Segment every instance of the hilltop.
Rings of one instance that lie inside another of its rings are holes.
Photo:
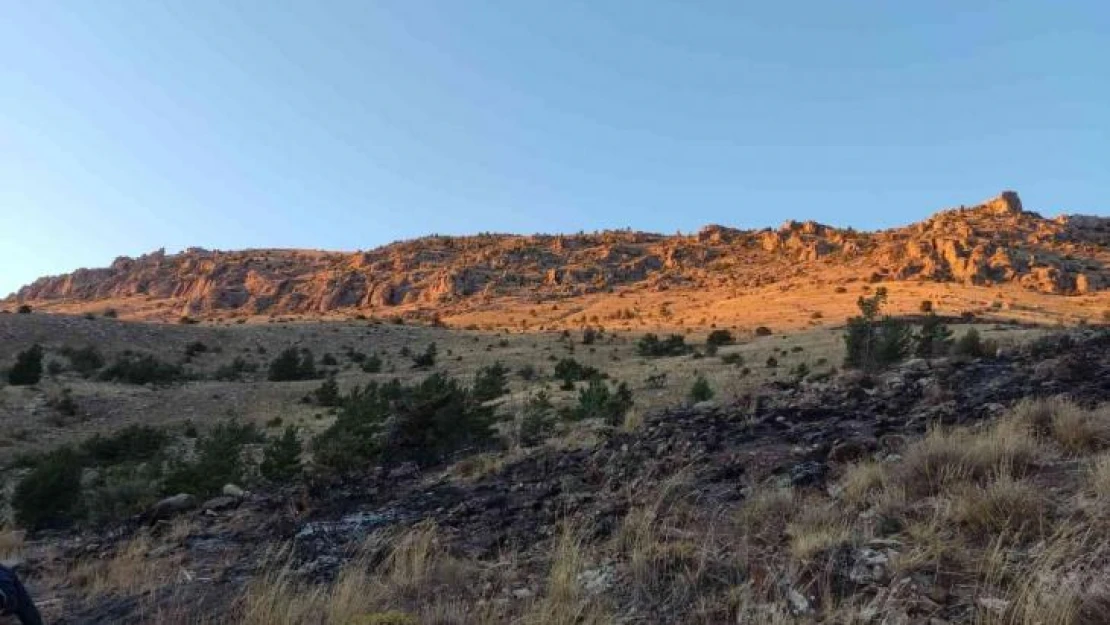
[[[458,237],[432,236],[358,252],[270,249],[215,251],[193,248],[175,255],[159,251],[136,258],[120,257],[108,267],[43,278],[20,289],[7,301],[53,312],[87,312],[112,308],[123,318],[168,321],[186,317],[200,320],[371,315],[435,319],[449,324],[546,330],[604,321],[638,325],[698,324],[699,320],[743,323],[751,313],[746,297],[781,299],[830,285],[824,292],[855,282],[952,287],[954,313],[975,307],[983,286],[1031,299],[1049,313],[1075,305],[1040,296],[1102,296],[1110,286],[1110,218],[1066,215],[1050,219],[1024,209],[1016,193],[1008,191],[982,204],[943,211],[921,222],[885,231],[861,232],[810,222],[787,221],[779,229],[743,230],[712,224],[691,235],[666,235],[629,231],[566,235],[484,234]],[[835,298],[824,297],[790,306],[804,312],[792,325],[804,325],[804,318],[840,311],[826,309]],[[768,311],[768,316],[783,321],[782,311]],[[849,311],[855,295],[841,302]],[[623,299],[631,296],[641,299],[634,305]]]

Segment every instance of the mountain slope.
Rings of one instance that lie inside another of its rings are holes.
[[[734,295],[742,291],[806,280],[813,284],[887,281],[1013,287],[1025,292],[1056,295],[1094,294],[1110,287],[1110,218],[1068,216],[1051,219],[1024,210],[1016,193],[1007,192],[978,206],[945,211],[907,227],[869,233],[808,222],[787,222],[777,230],[742,231],[713,224],[688,237],[615,230],[596,234],[526,236],[487,234],[463,237],[428,237],[355,253],[269,249],[222,252],[194,248],[170,256],[161,251],[135,258],[120,257],[107,269],[81,269],[70,274],[39,279],[15,293],[14,301],[50,310],[71,311],[111,305],[125,315],[156,319],[325,314],[344,311],[383,315],[403,314],[462,318],[475,311],[604,296],[621,292]]]

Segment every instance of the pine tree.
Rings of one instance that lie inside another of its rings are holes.
[[[300,473],[301,469],[300,457],[301,445],[297,437],[296,428],[291,425],[286,427],[281,437],[268,440],[264,452],[263,460],[260,466],[260,471],[264,477],[275,481],[286,480],[294,477]]]
[[[15,386],[36,384],[40,381],[42,374],[43,349],[40,345],[36,344],[18,354],[15,363],[8,373],[8,380],[11,385]]]

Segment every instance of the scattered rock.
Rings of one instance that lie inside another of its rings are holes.
[[[145,515],[149,521],[165,520],[183,512],[190,510],[196,507],[197,503],[196,497],[190,494],[182,493],[162,499],[151,507]]]

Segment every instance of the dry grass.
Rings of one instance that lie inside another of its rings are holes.
[[[4,529],[0,531],[0,562],[10,563],[21,559],[25,545],[25,537],[26,533],[22,530],[10,529]]]
[[[1030,426],[1024,421],[1013,418],[1002,418],[983,430],[932,428],[923,439],[908,447],[903,461],[894,474],[895,480],[906,488],[910,494],[920,496],[934,495],[966,482],[981,482],[1001,473],[1019,476],[1026,472],[1042,457],[1043,451]]]
[[[1087,477],[1089,488],[1100,500],[1110,502],[1110,455],[1103,455],[1096,458],[1091,464]]]
[[[786,531],[790,539],[789,550],[794,558],[803,562],[811,562],[820,555],[838,547],[855,543],[856,535],[851,520],[847,518],[835,503],[810,502],[803,502],[793,521],[788,524]]]
[[[144,533],[119,546],[113,555],[105,559],[89,559],[78,561],[67,576],[88,595],[94,597],[109,594],[138,594],[173,583],[179,571],[172,561],[154,559],[150,554],[154,545],[148,535]]]
[[[1021,537],[1042,535],[1051,521],[1048,517],[1049,505],[1044,496],[1036,487],[1007,475],[1003,475],[984,486],[969,485],[956,494],[951,506],[950,516],[951,520],[967,528],[973,535],[982,536],[1005,534]]]
[[[1027,423],[1040,435],[1054,442],[1063,452],[1074,456],[1110,447],[1110,406],[1104,406],[1091,410],[1086,409],[1066,399],[1059,397],[1025,400],[1014,407],[1014,415],[1017,420]]]
[[[887,467],[877,462],[867,461],[849,467],[839,482],[841,497],[851,505],[860,506],[870,501],[876,495],[883,492],[883,488],[888,480]]]

